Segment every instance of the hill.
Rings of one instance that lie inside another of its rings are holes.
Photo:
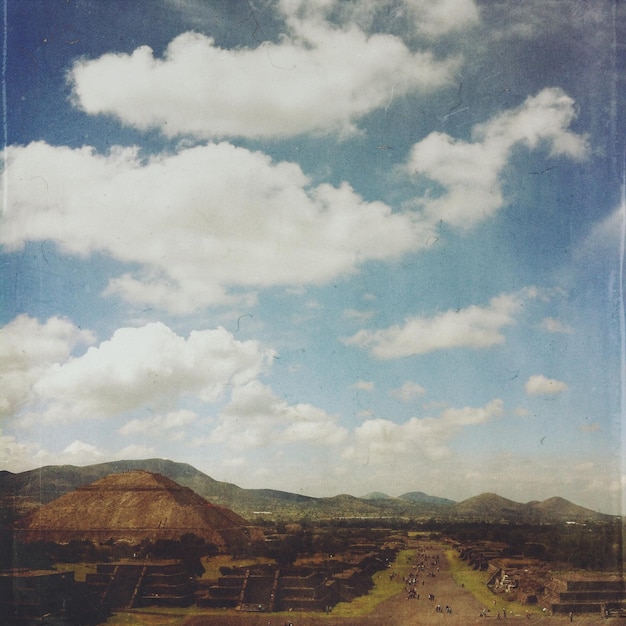
[[[360,499],[365,500],[372,500],[389,499],[393,497],[385,493],[374,491],[376,492],[371,492],[367,494],[360,497]]]
[[[522,515],[524,511],[524,505],[505,498],[493,493],[485,493],[480,495],[472,497],[456,504],[452,507],[456,516],[460,519],[486,519],[496,521],[505,521],[519,519]]]
[[[161,459],[147,459],[110,462],[81,467],[71,466],[49,466],[16,474],[0,471],[0,498],[4,521],[14,519],[73,490],[111,474],[140,469],[160,474],[193,491],[214,504],[228,508],[252,522],[260,514],[274,518],[291,519],[308,518],[312,520],[345,517],[383,518],[388,517],[419,519],[525,522],[542,522],[591,520],[602,521],[611,517],[578,506],[561,498],[551,498],[542,502],[535,501],[521,504],[494,494],[482,494],[457,503],[419,491],[409,492],[395,499],[379,492],[360,498],[344,495],[327,498],[317,498],[271,489],[245,489],[231,483],[218,481],[187,464]]]
[[[407,500],[411,502],[425,504],[441,506],[449,506],[455,504],[455,501],[448,499],[429,495],[420,491],[406,493],[399,496],[399,499]]]
[[[456,520],[483,520],[495,522],[532,523],[549,523],[573,521],[607,521],[613,517],[577,505],[559,497],[553,497],[543,501],[533,501],[523,504],[508,499],[493,493],[484,493],[458,503],[450,507],[450,513]]]
[[[553,519],[557,517],[566,518],[566,521],[581,521],[593,519],[600,514],[590,509],[576,505],[560,497],[553,497],[541,502],[533,502],[528,505],[537,515],[541,521]]]

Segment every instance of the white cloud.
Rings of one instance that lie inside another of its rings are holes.
[[[355,120],[387,103],[392,95],[399,96],[417,90],[430,91],[449,82],[459,65],[458,59],[438,61],[428,52],[411,52],[399,38],[385,34],[368,35],[353,25],[338,29],[321,19],[294,19],[288,19],[288,31],[277,42],[267,41],[255,48],[221,49],[212,38],[193,32],[182,33],[169,44],[162,59],[155,58],[151,48],[142,45],[129,55],[109,53],[93,60],[83,59],[76,62],[69,73],[76,104],[89,114],[113,115],[124,123],[143,130],[158,128],[168,136],[189,135],[205,138],[220,138],[232,136],[261,138],[290,136],[313,132],[334,132],[349,134],[356,131]]]
[[[191,332],[187,339],[176,334],[162,323],[152,323],[140,328],[122,328],[117,330],[109,340],[89,349],[84,355],[51,365],[34,385],[34,393],[47,405],[45,416],[50,419],[80,419],[112,416],[150,405],[156,408],[175,404],[183,396],[190,395],[204,402],[212,402],[218,399],[227,385],[242,385],[253,379],[263,371],[270,353],[262,351],[256,341],[237,342],[232,335],[222,328]]]
[[[422,457],[432,460],[437,460],[449,457],[451,453],[448,447],[449,441],[466,427],[486,423],[502,415],[503,409],[503,402],[497,398],[483,407],[466,407],[459,409],[450,408],[443,410],[439,417],[412,418],[403,423],[399,424],[387,419],[368,419],[354,430],[354,443],[345,450],[342,456],[345,460],[355,461],[359,463],[376,465],[389,463],[391,458],[397,466],[407,462],[411,467],[415,458]]]
[[[248,465],[245,457],[234,457],[222,460],[222,466],[226,468],[240,470]]]
[[[595,257],[599,255],[612,255],[616,257],[621,254],[620,250],[625,238],[626,228],[626,205],[621,203],[616,209],[594,225],[586,239],[577,254],[585,259],[588,257]]]
[[[343,318],[350,320],[354,320],[360,323],[364,323],[368,321],[376,314],[372,311],[365,311],[353,309],[346,309],[343,313]]]
[[[31,442],[28,443],[18,440],[15,436],[3,433],[0,429],[0,461],[4,467],[10,467],[12,472],[18,472],[25,471],[33,467],[33,461],[37,456],[40,446]]]
[[[67,320],[56,317],[52,317],[43,323],[26,315],[20,315],[0,329],[0,416],[5,417],[11,416],[33,400],[32,387],[35,382],[52,363],[67,359],[75,348],[81,344],[91,344],[94,340],[93,333],[79,328]]]
[[[589,152],[586,139],[567,129],[576,117],[573,99],[558,88],[548,88],[529,98],[520,107],[502,113],[473,129],[473,142],[459,141],[444,133],[434,132],[413,146],[406,168],[411,176],[426,177],[439,185],[442,191],[417,200],[430,219],[444,221],[458,227],[469,228],[490,216],[503,206],[505,201],[501,187],[501,176],[514,147],[520,145],[535,150],[541,143],[547,146],[552,156],[561,156],[580,160]]]
[[[114,455],[115,458],[120,460],[135,459],[143,459],[155,456],[156,449],[149,446],[138,444],[132,444],[125,447],[119,451]]]
[[[350,387],[351,389],[368,392],[373,392],[375,389],[375,383],[372,381],[359,380]]]
[[[478,22],[479,14],[474,0],[357,0],[352,2],[343,0],[280,0],[279,7],[283,14],[289,19],[323,20],[332,19],[342,25],[357,24],[366,31],[378,16],[385,23],[402,22],[409,26],[409,30],[430,37],[469,29]]]
[[[528,395],[558,395],[568,390],[568,385],[561,381],[554,379],[550,379],[543,375],[534,375],[529,377],[529,378],[525,385],[525,390]]]
[[[450,32],[468,29],[479,21],[478,8],[473,0],[405,0],[404,2],[418,32],[433,37],[440,36]]]
[[[255,289],[277,285],[319,284],[355,271],[366,260],[391,260],[406,252],[423,247],[431,228],[412,213],[397,213],[381,202],[367,203],[346,184],[336,187],[325,184],[314,187],[297,164],[287,162],[273,163],[268,156],[224,143],[194,147],[175,154],[160,154],[143,162],[135,149],[115,149],[105,157],[88,148],[72,149],[39,142],[23,147],[9,147],[3,181],[9,200],[0,231],[0,242],[9,250],[17,250],[28,241],[54,240],[63,253],[85,256],[97,251],[125,263],[140,264],[141,270],[111,279],[107,293],[117,293],[131,301],[167,309],[176,313],[186,313],[209,305],[230,303]]]
[[[68,464],[81,466],[93,464],[95,462],[106,461],[114,459],[147,458],[154,455],[155,449],[144,446],[132,445],[116,452],[112,452],[92,444],[76,439],[59,451],[51,451],[41,446],[43,441],[33,442],[21,442],[14,435],[4,434],[0,430],[0,461],[14,472],[21,472],[49,465],[64,465]]]
[[[83,442],[79,440],[75,440],[62,451],[61,456],[65,458],[70,458],[74,459],[74,463],[80,464],[83,463],[92,463],[104,457],[104,454],[94,445]]]
[[[405,403],[411,402],[415,397],[423,396],[426,392],[423,386],[417,383],[411,381],[407,381],[399,388],[391,391],[391,395]]]
[[[539,327],[546,331],[551,333],[564,334],[573,334],[574,332],[572,327],[555,318],[547,317],[542,320]]]
[[[220,415],[219,423],[207,440],[197,441],[197,446],[205,443],[225,445],[233,449],[244,449],[301,443],[324,445],[336,445],[344,439],[347,433],[346,429],[337,424],[337,418],[316,407],[305,403],[289,404],[275,395],[270,388],[255,380],[246,385],[233,389],[230,403]]]
[[[503,343],[505,339],[501,329],[516,323],[515,316],[523,307],[523,300],[521,296],[513,294],[504,294],[493,298],[487,307],[471,306],[464,309],[447,311],[430,318],[418,317],[407,318],[402,325],[397,325],[381,330],[361,330],[351,337],[344,339],[344,343],[368,350],[375,357],[386,360],[459,347],[484,348]]]
[[[184,409],[173,411],[163,415],[157,415],[146,418],[133,419],[120,428],[118,432],[123,435],[134,435],[139,434],[157,438],[178,439],[183,437],[181,430],[188,426],[198,419],[195,412]]]

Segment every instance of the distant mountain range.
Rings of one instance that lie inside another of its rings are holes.
[[[82,467],[68,465],[50,466],[15,474],[7,471],[0,471],[0,499],[5,519],[26,513],[79,487],[93,482],[110,474],[139,469],[161,474],[183,486],[188,487],[212,503],[231,509],[251,522],[260,517],[275,519],[297,519],[306,517],[312,520],[334,518],[380,518],[391,517],[446,521],[468,521],[548,523],[562,522],[607,521],[613,517],[579,506],[558,497],[521,504],[494,494],[482,494],[460,502],[429,495],[419,491],[406,493],[396,498],[380,492],[374,492],[360,498],[344,494],[331,497],[317,498],[271,489],[245,489],[231,483],[217,481],[188,464],[161,459],[147,459],[109,462]]]

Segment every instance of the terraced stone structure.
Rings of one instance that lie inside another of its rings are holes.
[[[89,588],[94,591],[102,604],[115,609],[120,609],[150,606],[189,606],[195,603],[196,581],[181,561],[143,562],[98,564],[96,573],[87,573],[86,582]]]
[[[339,601],[349,601],[368,592],[373,584],[372,575],[385,568],[395,558],[396,552],[391,549],[384,549],[379,552],[367,555],[355,564],[337,562],[317,567],[280,567],[272,565],[259,565],[252,567],[235,568],[221,577],[211,585],[199,588],[197,596],[197,605],[207,607],[236,608],[242,611],[257,611],[266,612],[291,610],[322,611],[330,609]]]
[[[34,620],[44,615],[59,615],[64,612],[65,606],[71,597],[74,584],[74,572],[54,572],[46,570],[13,570],[0,573],[0,614],[6,619],[11,617],[14,623],[22,621]]]
[[[559,602],[552,604],[552,613],[597,613],[603,616],[626,612],[626,586],[624,580],[567,580],[566,585],[566,591],[559,592]]]
[[[49,570],[13,569],[0,572],[0,623],[9,626],[29,626],[40,623],[56,624],[60,625],[68,623],[86,625],[103,623],[109,613],[107,608],[85,583],[75,581],[73,572],[61,572]]]

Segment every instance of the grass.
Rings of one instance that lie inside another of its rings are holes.
[[[74,563],[58,562],[53,566],[56,571],[63,572],[74,572],[74,577],[75,581],[84,582],[86,579],[86,573],[96,573],[96,564],[84,562]]]
[[[463,586],[468,591],[486,608],[493,609],[493,602],[497,597],[497,604],[498,608],[505,608],[507,613],[524,615],[527,611],[531,613],[541,613],[540,608],[519,604],[521,603],[508,601],[501,595],[495,596],[489,589],[486,584],[490,576],[488,572],[473,569],[465,561],[461,560],[455,550],[451,549],[446,551],[446,555],[452,575],[456,583]]]
[[[169,626],[180,625],[185,618],[194,615],[200,615],[200,613],[192,613],[178,608],[178,610],[161,610],[161,613],[152,613],[147,610],[137,613],[126,612],[115,614],[104,623],[108,626]]]
[[[273,559],[264,558],[234,559],[228,555],[219,555],[214,557],[203,557],[201,560],[206,572],[202,576],[202,580],[216,580],[222,575],[220,571],[220,567],[244,567],[268,563],[274,563]]]
[[[345,617],[360,616],[370,614],[378,605],[403,591],[404,587],[403,577],[395,576],[393,580],[390,580],[390,571],[393,571],[393,565],[390,569],[379,571],[373,577],[374,588],[367,594],[356,598],[349,602],[340,602],[333,609],[332,614],[336,617]],[[414,556],[415,550],[403,550],[398,553],[395,564],[405,563]]]

